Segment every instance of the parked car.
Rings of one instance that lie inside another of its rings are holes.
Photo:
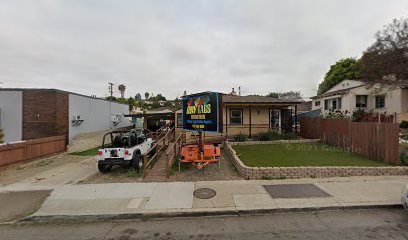
[[[401,196],[401,202],[405,209],[408,211],[408,183],[403,190]]]
[[[108,133],[103,136],[102,145],[101,149],[98,150],[98,154],[97,158],[98,162],[98,168],[100,172],[105,173],[111,170],[112,166],[117,165],[131,167],[138,171],[142,169],[144,156],[155,144],[152,138],[148,136],[141,130],[135,130],[133,129],[129,131],[113,131]],[[155,154],[152,150],[150,154]]]

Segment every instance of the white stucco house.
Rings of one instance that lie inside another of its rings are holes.
[[[374,84],[356,80],[344,80],[324,93],[314,97],[312,97],[312,110],[321,109],[322,114],[325,115],[331,111],[335,111],[338,110],[350,115],[357,109],[362,109],[376,113],[397,114],[404,114],[408,113],[408,83],[406,82],[396,84],[392,86],[378,83]]]

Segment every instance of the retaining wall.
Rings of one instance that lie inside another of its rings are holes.
[[[295,178],[313,178],[336,177],[363,176],[399,175],[408,175],[408,167],[399,166],[381,167],[344,167],[340,166],[338,167],[334,166],[328,167],[248,167],[238,157],[230,142],[226,141],[224,145],[224,150],[242,177],[249,179],[272,179]],[[310,140],[284,140],[280,141],[276,141],[273,143],[293,143],[310,142]],[[251,145],[251,142],[245,142],[243,143],[231,143],[234,145]],[[263,143],[254,143],[258,145]],[[264,143],[268,145],[272,143]]]

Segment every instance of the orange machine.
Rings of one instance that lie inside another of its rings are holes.
[[[220,152],[220,147],[216,147],[213,145],[207,145],[203,144],[202,139],[201,133],[200,132],[199,140],[199,144],[197,145],[187,145],[183,147],[181,152],[182,160],[179,162],[191,163],[199,169],[200,169],[211,163],[219,162]]]

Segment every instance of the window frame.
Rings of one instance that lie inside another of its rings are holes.
[[[316,107],[321,105],[321,101],[320,100],[316,100],[314,106]]]
[[[229,109],[229,117],[230,117],[229,121],[229,125],[243,125],[243,109]],[[238,119],[238,117],[232,117],[232,112],[235,111],[239,111],[240,113],[240,123],[234,123],[233,124],[232,119]]]
[[[342,97],[335,97],[333,98],[325,99],[324,106],[324,110],[331,111],[337,110],[341,110],[342,106]]]
[[[375,109],[380,109],[385,108],[386,98],[385,100],[385,95],[376,95],[375,98],[375,102],[374,106],[375,104]],[[378,103],[377,105],[378,101],[377,100],[378,98],[382,98],[382,106],[378,106]]]
[[[271,109],[273,108],[269,109],[269,128],[276,129],[276,128],[280,130],[282,126],[282,112],[281,110],[283,109]],[[279,112],[278,117],[278,127],[272,126],[272,119],[276,120],[274,116],[275,111],[278,111]]]
[[[356,95],[356,102],[355,107],[358,108],[367,108],[368,106],[368,95]],[[365,99],[365,106],[361,106],[364,104],[362,103],[361,103],[357,100],[360,98]]]

